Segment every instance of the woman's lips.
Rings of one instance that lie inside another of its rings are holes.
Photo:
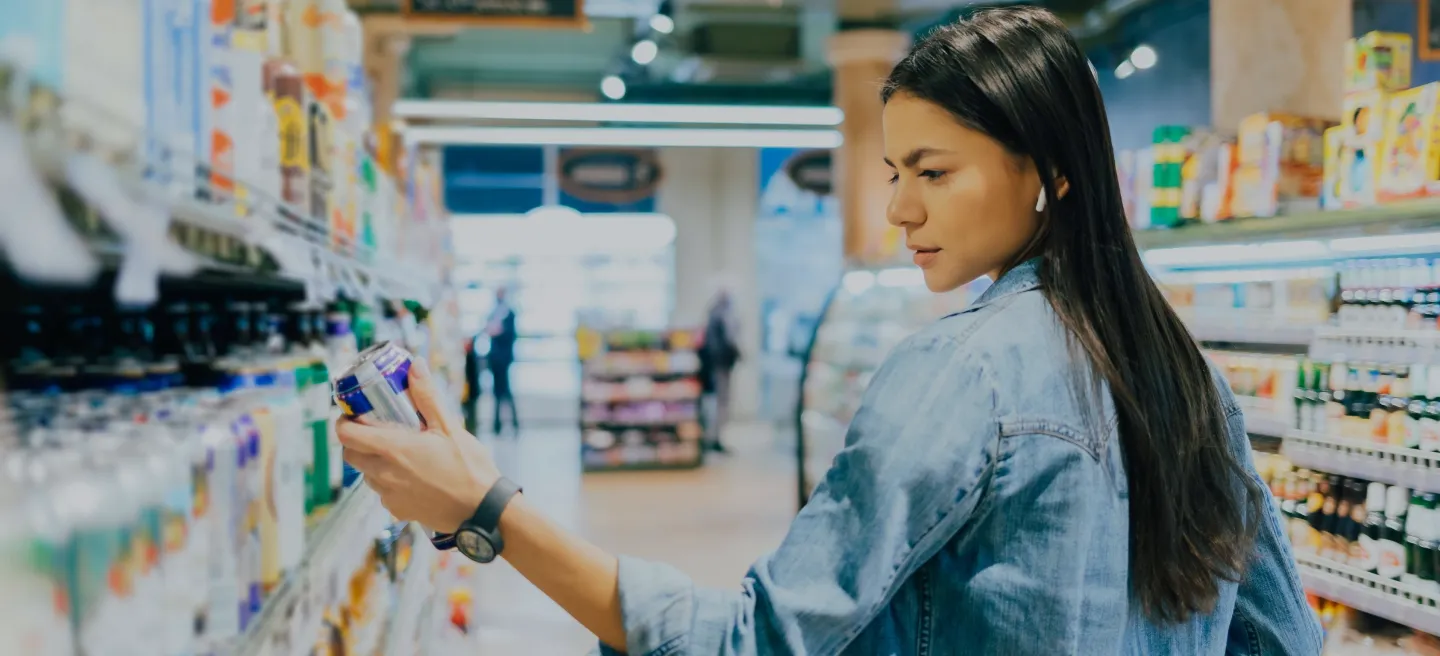
[[[916,265],[922,268],[927,268],[937,262],[939,249],[933,250],[917,250],[913,256],[913,260]]]

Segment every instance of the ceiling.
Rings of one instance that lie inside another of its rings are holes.
[[[451,37],[417,37],[410,50],[405,95],[415,97],[556,100],[596,100],[601,77],[617,73],[627,81],[626,101],[781,104],[823,104],[830,101],[830,79],[825,57],[826,42],[842,22],[853,25],[882,24],[921,33],[983,5],[1004,4],[1022,0],[725,0],[670,0],[665,7],[674,18],[675,28],[670,36],[652,34],[647,22],[660,6],[659,0],[585,0],[589,26],[582,30],[528,29],[470,29]],[[1035,0],[1062,15],[1083,39],[1103,38],[1118,19],[1153,0]],[[636,66],[627,55],[636,39],[657,37],[661,53],[649,66]],[[367,0],[372,5],[388,0]]]

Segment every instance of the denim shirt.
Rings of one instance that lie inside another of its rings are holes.
[[[1313,656],[1321,652],[1321,627],[1308,605],[1273,503],[1261,522],[1253,559],[1240,583],[1223,582],[1215,609],[1181,624],[1152,624],[1130,593],[1128,489],[1109,392],[1083,383],[1091,369],[1072,355],[1058,318],[1039,290],[1038,260],[1006,272],[974,305],[927,328],[900,344],[876,373],[851,424],[843,448],[778,548],[755,563],[737,591],[701,588],[669,565],[621,557],[618,592],[631,656],[789,654],[797,655],[1058,654],[1213,654]],[[1228,443],[1254,474],[1243,418],[1225,381],[1216,376],[1228,419]]]

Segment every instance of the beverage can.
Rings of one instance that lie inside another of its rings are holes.
[[[374,345],[362,352],[355,363],[340,374],[335,385],[335,400],[343,415],[354,418],[366,417],[374,422],[398,425],[417,429],[423,426],[423,421],[408,395],[408,375],[413,358],[404,348],[393,342],[385,341]]]

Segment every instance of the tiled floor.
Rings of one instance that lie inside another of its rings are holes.
[[[785,451],[765,426],[748,425],[726,432],[731,454],[713,457],[699,471],[580,474],[576,430],[530,430],[518,441],[494,442],[495,456],[509,476],[525,486],[527,497],[550,512],[553,518],[612,552],[665,561],[692,575],[700,585],[734,588],[754,558],[778,545],[795,511],[795,469],[793,453]],[[596,644],[589,633],[502,562],[483,568],[478,583],[478,636],[483,656],[565,656],[585,653]]]

